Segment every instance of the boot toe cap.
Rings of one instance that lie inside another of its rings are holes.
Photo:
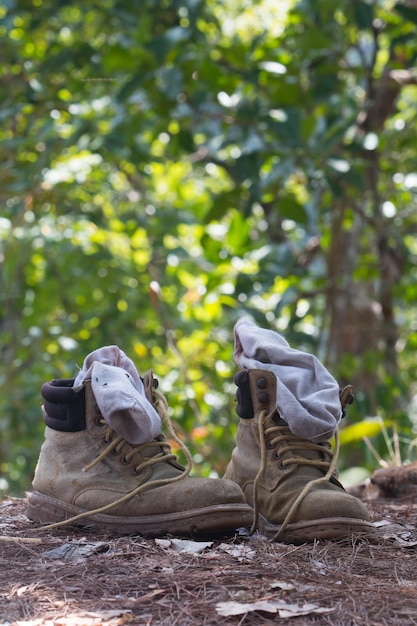
[[[353,496],[344,492],[337,492],[330,490],[319,490],[308,493],[302,501],[295,516],[296,521],[307,520],[315,520],[325,518],[348,518],[369,521],[369,514],[364,504],[359,500]]]

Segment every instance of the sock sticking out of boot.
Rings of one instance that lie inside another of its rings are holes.
[[[143,382],[132,361],[116,346],[105,346],[93,352],[86,357],[82,368],[74,382],[74,388],[79,390],[86,379],[91,380],[91,386],[98,406],[106,422],[120,435],[131,444],[140,444],[151,440],[160,434],[162,426],[160,416],[146,396]]]
[[[326,376],[325,395],[328,404],[317,413],[317,402],[320,398],[320,381],[324,373],[314,359],[314,372],[302,371],[298,382],[294,369],[294,361],[287,364],[288,373],[282,363],[278,369],[284,380],[277,378],[276,362],[271,363],[271,349],[275,346],[274,333],[255,328],[254,324],[254,337],[244,337],[244,345],[257,346],[250,356],[244,354],[244,359],[251,359],[251,365],[262,357],[267,363],[265,368],[251,367],[240,371],[235,378],[237,386],[237,411],[240,417],[235,447],[224,477],[233,480],[242,487],[247,501],[254,509],[254,522],[251,530],[257,529],[275,540],[297,543],[302,543],[319,539],[335,539],[356,534],[372,538],[376,533],[365,507],[358,499],[346,493],[337,478],[336,457],[322,432],[332,435],[347,403],[352,399],[349,393],[343,394],[343,407],[340,401],[338,388],[336,398],[330,393],[332,378]],[[301,395],[287,402],[291,421],[286,414],[286,401],[289,391],[298,387]],[[303,436],[303,426],[308,420],[308,410],[317,418],[305,429],[308,434]],[[304,370],[309,359],[300,360],[298,352],[296,364]],[[259,342],[263,332],[267,333],[268,343],[262,347]],[[293,425],[297,420],[297,403],[302,418],[294,430]],[[241,336],[237,336],[237,350],[242,350]],[[315,401],[308,405],[308,398]],[[285,391],[280,398],[280,389]]]
[[[175,434],[169,420],[165,398],[158,391],[151,373],[147,374],[141,383],[146,395],[140,398],[142,410],[146,411],[145,399],[168,429],[169,436],[184,450],[188,463],[186,468],[180,465],[163,435],[159,434],[141,443],[131,443],[137,440],[137,433],[129,419],[123,424],[123,412],[118,414],[116,421],[109,419],[114,416],[111,410],[107,418],[102,412],[109,406],[103,399],[98,403],[90,376],[96,372],[93,365],[90,373],[84,372],[81,379],[74,388],[74,380],[55,380],[43,385],[41,392],[44,402],[42,407],[45,424],[45,440],[42,446],[33,481],[33,490],[28,499],[27,514],[29,518],[50,528],[67,524],[105,528],[118,534],[140,534],[149,538],[169,534],[180,536],[213,536],[233,533],[238,527],[250,525],[253,514],[243,495],[241,488],[234,482],[220,479],[193,478],[189,476],[192,460],[189,452]],[[106,363],[98,369],[99,381],[116,384],[120,373],[112,380],[102,379],[103,370],[107,377],[116,366]],[[122,389],[134,395],[123,380]]]

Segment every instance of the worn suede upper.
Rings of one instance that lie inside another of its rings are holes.
[[[308,482],[324,477],[331,453],[329,443],[315,444],[293,435],[286,424],[277,413],[275,406],[275,376],[268,370],[255,369],[247,371],[247,375],[238,380],[242,387],[246,379],[247,389],[240,389],[238,406],[245,416],[239,422],[235,447],[224,477],[236,481],[241,487],[249,504],[254,505],[254,484],[261,465],[261,445],[265,445],[266,459],[265,467],[256,485],[260,513],[272,524],[278,525],[282,523],[295,500]],[[334,517],[369,519],[368,512],[361,502],[346,492],[334,476],[329,481],[314,487],[301,503],[292,522]],[[249,390],[254,412],[250,418],[250,407],[248,399]],[[259,429],[260,420],[263,428]]]
[[[152,481],[174,479],[183,475],[183,469],[171,453],[169,446],[162,437],[140,446],[133,446],[125,442],[118,443],[114,450],[89,469],[84,469],[93,462],[112,441],[106,439],[110,427],[105,423],[97,406],[90,382],[85,380],[83,391],[83,400],[85,404],[85,429],[74,432],[59,430],[46,426],[45,435],[33,482],[34,490],[58,500],[77,506],[81,509],[90,510],[109,504],[143,484],[149,484],[149,488],[109,511],[113,515],[138,516],[178,512],[220,504],[245,503],[240,487],[233,482],[217,479],[193,478],[186,476],[175,482],[160,486],[152,486]],[[160,455],[159,461],[151,463],[155,455]],[[44,408],[45,422],[50,422]],[[63,384],[63,397],[68,393]],[[114,431],[111,438],[116,439],[117,435]],[[150,465],[140,468],[150,460]],[[249,517],[249,506],[246,523]]]

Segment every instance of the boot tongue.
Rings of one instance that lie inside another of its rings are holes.
[[[276,414],[271,419],[271,426],[279,426],[287,431],[289,435],[287,445],[292,449],[285,453],[284,452],[283,458],[289,458],[295,456],[314,461],[330,461],[330,456],[326,454],[326,450],[330,450],[329,444],[323,444],[323,452],[314,447],[320,444],[315,444],[303,438],[299,438],[300,444],[297,448],[297,439],[294,439],[294,435],[288,427],[288,424]],[[310,443],[312,447],[308,447]]]
[[[171,478],[183,473],[184,467],[177,461],[175,456],[171,452],[170,446],[166,441],[164,436],[160,435],[149,445],[145,445],[140,448],[140,464],[149,460],[158,455],[159,459],[155,463],[150,465],[152,473],[152,480],[157,480]],[[160,443],[159,449],[155,443]],[[164,455],[161,454],[162,451]]]

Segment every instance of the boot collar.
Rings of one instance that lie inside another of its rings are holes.
[[[85,391],[84,387],[76,393],[73,388],[74,379],[58,379],[43,384],[41,388],[41,394],[44,401],[43,410],[45,424],[49,427],[55,430],[67,432],[75,432],[85,430],[86,426],[85,417]]]

